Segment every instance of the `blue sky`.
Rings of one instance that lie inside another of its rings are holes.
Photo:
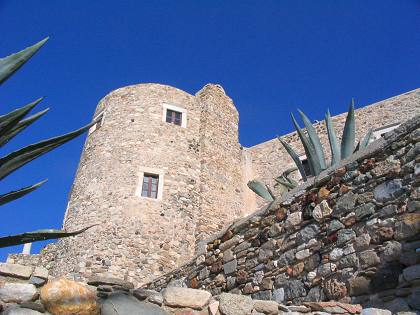
[[[47,36],[52,37],[45,47],[7,83],[0,87],[0,101],[2,114],[42,96],[47,96],[38,108],[52,107],[47,115],[2,150],[3,154],[26,144],[77,128],[90,120],[97,102],[111,90],[127,85],[144,82],[157,82],[172,85],[193,94],[208,82],[221,84],[233,99],[240,113],[240,142],[245,146],[251,146],[293,130],[288,113],[300,107],[313,119],[321,119],[328,106],[333,115],[345,111],[352,96],[360,107],[420,87],[420,2],[415,0],[281,1],[216,0],[212,1],[190,0],[129,1],[41,0],[0,0],[0,57],[19,50]],[[84,141],[82,137],[19,170],[1,183],[4,192],[48,178],[49,182],[37,191],[0,209],[0,234],[5,235],[49,227],[59,228]],[[20,252],[21,246],[0,249],[0,261],[4,260],[9,252]],[[37,243],[33,248],[37,250],[46,243]]]

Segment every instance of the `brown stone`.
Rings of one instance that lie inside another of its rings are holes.
[[[192,280],[191,278],[190,287],[194,289],[197,288],[198,288],[199,284],[199,282],[197,278],[198,277],[194,277]]]
[[[294,265],[292,269],[292,275],[296,277],[296,276],[300,275],[303,271],[305,266],[304,262],[300,262],[300,263]]]
[[[189,288],[177,287],[168,287],[163,292],[163,296],[165,305],[179,307],[189,307],[194,309],[198,309],[200,310],[207,306],[210,300],[211,296],[209,292],[202,290],[198,290]]]
[[[343,194],[347,193],[348,191],[349,193],[350,187],[348,186],[343,184],[343,185],[340,186],[340,192]]]
[[[341,282],[334,278],[330,278],[324,282],[324,291],[329,300],[338,300],[346,296],[347,292],[347,289],[345,284]]]
[[[231,238],[232,238],[233,234],[232,230],[229,230],[222,236],[221,241],[224,242],[225,242]]]
[[[240,284],[246,283],[248,280],[248,274],[247,272],[243,270],[239,270],[237,273],[236,277],[236,281]]]
[[[85,315],[95,315],[99,314],[99,308],[96,302],[96,294],[86,286],[84,284],[66,279],[60,278],[62,279],[52,280],[40,289],[40,299],[42,303],[49,312],[55,315],[66,315],[70,314]]]
[[[276,218],[278,221],[282,221],[286,216],[287,210],[285,208],[281,208],[277,210],[275,214]]]
[[[354,277],[356,278],[351,278],[347,280],[349,291],[350,296],[357,296],[365,294],[368,294],[369,292],[370,279],[363,277]]]

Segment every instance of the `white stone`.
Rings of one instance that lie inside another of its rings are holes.
[[[391,311],[382,309],[374,308],[367,308],[362,310],[361,315],[392,315]]]
[[[302,260],[310,256],[311,254],[311,253],[309,249],[305,249],[300,251],[295,254],[296,258],[296,259],[301,260]]]
[[[343,255],[343,250],[340,248],[335,248],[330,252],[329,257],[329,259],[332,261],[336,261],[340,259]]]
[[[29,279],[32,273],[33,268],[28,266],[25,266],[17,264],[2,263],[1,265],[0,263],[0,275],[8,276],[25,279]]]
[[[323,219],[331,214],[333,210],[330,208],[326,200],[323,200],[320,204],[316,205],[313,211],[313,214],[312,214],[315,220],[319,222],[323,220]]]
[[[38,294],[35,286],[31,284],[21,283],[5,283],[2,285],[0,285],[0,301],[8,303],[19,303],[32,301],[36,298]]]
[[[170,287],[164,290],[163,295],[165,305],[179,307],[189,307],[195,309],[203,309],[208,303],[211,297],[210,293],[206,291],[187,288],[175,287]]]
[[[35,269],[33,273],[33,276],[43,279],[48,279],[49,272],[48,271],[46,268],[38,266],[39,267],[35,267]]]

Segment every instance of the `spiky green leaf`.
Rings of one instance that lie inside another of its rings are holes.
[[[15,72],[27,61],[43,46],[48,39],[47,37],[34,45],[26,48],[18,53],[15,53],[3,58],[0,58],[0,86],[4,82]]]
[[[340,147],[339,146],[333,124],[330,114],[329,110],[328,110],[325,116],[325,121],[327,130],[331,153],[331,166],[336,164],[340,161],[341,157]]]
[[[255,193],[266,200],[271,201],[275,200],[274,199],[270,192],[265,185],[260,182],[256,180],[252,180],[247,183],[247,186]]]
[[[362,141],[360,143],[360,149],[362,149],[368,146],[369,143],[373,134],[373,129],[369,129]]]
[[[299,156],[290,145],[279,137],[278,138],[278,139],[283,146],[291,157],[295,163],[300,173],[303,180],[306,181],[307,181],[307,177],[306,176],[304,167],[299,157]]]
[[[292,173],[297,170],[299,169],[296,167],[292,167],[287,169],[282,173],[282,177],[283,176],[286,178]]]
[[[284,176],[281,176],[273,179],[279,184],[287,187],[291,189],[295,188],[296,186],[294,184],[287,180],[282,177]]]
[[[308,134],[310,142],[315,150],[317,157],[318,158],[321,170],[327,169],[326,168],[326,163],[323,148],[318,135],[310,120],[309,119],[302,111],[298,110],[299,113],[302,120],[303,121]]]
[[[31,232],[15,235],[4,237],[0,237],[0,248],[5,247],[18,245],[28,243],[39,241],[44,241],[44,240],[61,238],[73,236],[77,235],[89,229],[98,224],[95,224],[76,231],[71,232],[67,232],[63,230],[48,229],[44,230],[39,230]]]
[[[341,159],[344,159],[348,157],[354,152],[355,146],[355,126],[354,103],[354,99],[352,99],[348,112],[343,132],[342,140],[341,145]]]
[[[47,108],[25,119],[20,121],[11,129],[7,132],[3,133],[1,133],[0,138],[0,147],[4,146],[6,144],[14,137],[21,132],[27,127],[33,123],[45,114],[49,109]]]
[[[5,177],[24,165],[42,155],[71,140],[80,135],[90,128],[96,122],[92,122],[86,126],[72,132],[56,137],[33,144],[11,153],[4,157],[0,158],[0,179]]]
[[[38,188],[48,180],[45,180],[30,186],[14,191],[10,192],[6,194],[0,195],[0,206],[17,199],[22,197]]]

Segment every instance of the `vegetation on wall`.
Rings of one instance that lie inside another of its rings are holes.
[[[15,171],[33,160],[82,134],[92,126],[95,122],[72,132],[35,143],[19,149],[4,156],[0,157],[0,180],[4,179]],[[28,117],[27,116],[35,106],[42,102],[42,97],[32,102],[7,114],[0,116],[0,148],[7,144],[9,141],[45,114],[49,110],[47,109],[40,111]],[[5,247],[37,241],[66,237],[79,234],[91,227],[90,226],[77,231],[69,232],[62,230],[49,229],[42,230],[4,237],[0,237],[0,247]],[[40,49],[49,38],[46,38],[41,41],[19,52],[0,59],[0,86],[8,79]],[[0,195],[0,206],[24,196],[40,187],[46,180]]]

